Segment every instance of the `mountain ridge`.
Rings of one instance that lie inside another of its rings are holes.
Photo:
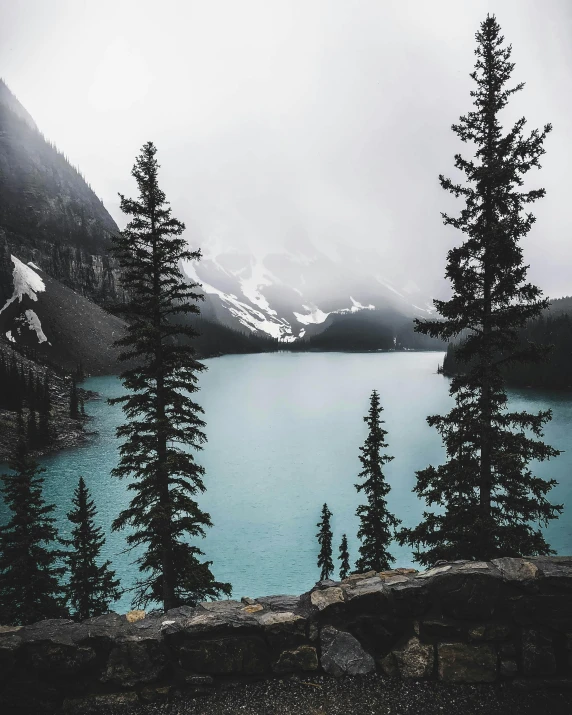
[[[112,218],[81,174],[54,145],[47,141],[28,112],[9,89],[4,81],[0,81],[0,225],[11,251],[27,264],[30,260],[68,287],[100,304],[115,300],[121,295],[116,264],[109,254],[112,235],[119,230]]]

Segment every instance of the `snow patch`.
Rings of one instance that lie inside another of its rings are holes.
[[[246,298],[270,315],[277,316],[277,311],[271,309],[266,298],[260,293],[259,288],[265,286],[270,286],[274,283],[268,277],[264,268],[261,263],[257,263],[252,266],[251,275],[249,278],[239,278],[242,292]]]
[[[309,315],[305,315],[295,312],[293,313],[296,318],[301,324],[305,325],[316,324],[320,324],[324,322],[330,314],[324,312],[320,309],[315,306],[311,307],[305,305],[301,306],[306,310],[310,311]]]
[[[277,339],[287,340],[293,339],[291,327],[286,320],[274,316],[276,312],[268,317],[261,311],[242,302],[233,294],[227,294],[209,284],[198,279],[194,266],[189,261],[182,263],[182,269],[191,280],[198,283],[205,293],[217,295],[232,315],[245,327],[252,331],[261,331]]]
[[[13,273],[14,291],[12,296],[0,310],[0,314],[11,304],[17,300],[21,302],[24,295],[27,295],[32,301],[37,301],[37,293],[45,291],[45,284],[41,277],[31,268],[12,255],[11,259],[14,265]]]
[[[371,304],[367,306],[362,305],[362,304],[355,300],[350,295],[350,299],[352,303],[352,307],[349,310],[352,312],[356,312],[360,310],[374,310],[375,306]]]
[[[12,335],[11,331],[7,331],[5,335],[8,340],[14,343],[16,342],[14,337]]]
[[[36,270],[41,270],[37,265],[32,262],[28,262],[28,266]]]
[[[29,309],[25,311],[25,315],[27,319],[29,328],[35,331],[38,338],[39,343],[47,342],[51,345],[48,340],[42,329],[41,323],[36,313],[32,310]]]

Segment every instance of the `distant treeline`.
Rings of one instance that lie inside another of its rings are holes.
[[[10,358],[0,352],[0,384],[2,388],[0,392],[0,407],[15,412],[22,413],[25,407],[27,414],[26,427],[28,444],[33,449],[42,448],[50,444],[52,437],[51,411],[52,403],[50,392],[49,376],[47,371],[41,376],[30,368],[26,369],[22,362],[17,359],[15,355]]]
[[[524,345],[528,341],[553,346],[547,361],[535,364],[513,364],[502,369],[508,384],[519,386],[528,386],[541,388],[572,389],[572,297],[566,297],[552,301],[550,308],[538,318],[529,322],[520,332],[521,339]],[[464,367],[455,357],[455,348],[458,343],[450,343],[443,364],[442,373],[450,375],[463,371]]]
[[[204,358],[225,354],[240,354],[282,351],[300,352],[313,351],[353,351],[398,350],[434,350],[445,349],[443,341],[415,333],[413,319],[401,318],[378,311],[365,311],[359,315],[353,314],[339,314],[319,333],[291,342],[282,341],[261,333],[247,333],[197,317],[191,319],[192,326],[199,332],[199,336],[193,343],[199,355]]]

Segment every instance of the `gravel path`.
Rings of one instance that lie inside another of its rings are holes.
[[[455,686],[419,681],[389,681],[377,676],[337,679],[317,676],[283,681],[278,680],[238,686],[208,695],[187,698],[170,703],[115,709],[89,710],[90,713],[110,715],[350,715],[476,715],[570,715],[572,711],[572,691],[526,691],[510,686],[486,685],[459,685]]]

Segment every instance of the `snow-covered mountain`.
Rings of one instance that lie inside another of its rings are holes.
[[[359,313],[365,311],[381,311],[408,318],[429,316],[433,309],[429,298],[422,295],[413,281],[386,277],[383,271],[383,259],[374,252],[365,252],[336,245],[336,252],[329,255],[317,249],[308,241],[293,242],[282,252],[270,253],[262,257],[231,251],[216,252],[207,245],[200,261],[186,262],[183,268],[189,279],[202,285],[206,300],[201,310],[204,317],[238,329],[264,334],[288,342],[320,333],[331,321],[330,316]]]

